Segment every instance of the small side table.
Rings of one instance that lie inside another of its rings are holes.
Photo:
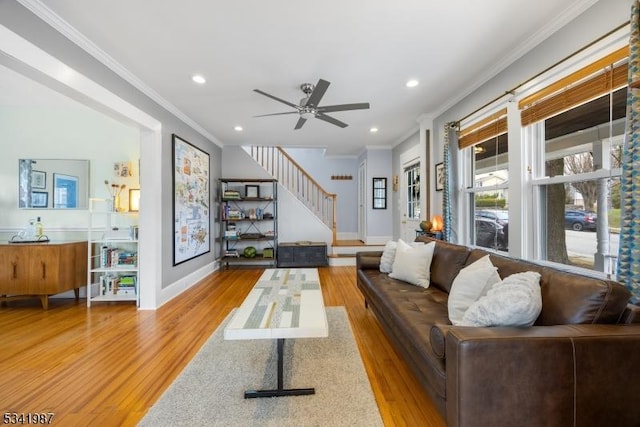
[[[428,232],[420,229],[416,229],[415,231],[416,233],[416,237],[422,236],[426,236],[440,240],[444,239],[443,238],[443,233],[442,231],[432,232]]]

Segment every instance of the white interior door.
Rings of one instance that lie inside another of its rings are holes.
[[[419,147],[408,151],[401,157],[402,171],[402,175],[400,181],[400,211],[401,217],[400,238],[408,242],[415,240],[417,230],[422,217],[420,196],[420,156]]]
[[[359,166],[358,175],[358,239],[366,243],[366,174],[366,163],[362,162]]]

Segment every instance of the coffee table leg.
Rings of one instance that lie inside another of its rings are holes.
[[[283,389],[283,368],[284,338],[279,338],[277,341],[277,389],[271,390],[247,390],[244,395],[245,399],[251,398],[270,397],[305,395],[315,394],[315,388],[289,389]]]

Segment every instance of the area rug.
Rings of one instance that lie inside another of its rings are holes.
[[[249,340],[223,341],[223,328],[231,317],[232,312],[141,421],[140,426],[381,426],[383,425],[344,307],[326,307],[329,330],[329,338],[290,339],[285,341],[284,358],[284,388],[315,387],[315,395],[249,399],[244,399],[244,391],[251,389],[271,389],[276,387],[276,340]]]

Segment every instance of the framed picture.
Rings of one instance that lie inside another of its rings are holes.
[[[79,194],[78,181],[78,177],[62,174],[54,173],[54,187],[53,200],[54,208],[63,208],[61,209],[70,208],[68,209],[78,208],[78,200]]]
[[[260,196],[259,186],[257,185],[245,185],[245,198],[259,198]]]
[[[31,175],[31,188],[44,189],[46,188],[46,172],[40,171],[32,170]]]
[[[31,194],[31,207],[36,208],[47,208],[48,206],[48,192],[32,191]]]
[[[444,187],[444,166],[442,162],[435,165],[435,190],[438,191],[443,191]]]
[[[209,154],[201,150],[173,133],[172,137],[173,145],[173,186],[174,198],[173,203],[174,225],[174,244],[173,265],[179,264],[209,252],[211,236],[210,227],[210,163]]]

